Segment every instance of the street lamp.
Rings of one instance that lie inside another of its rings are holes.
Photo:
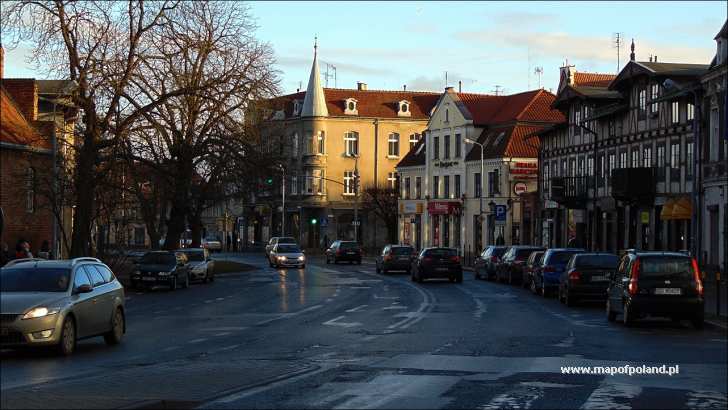
[[[285,213],[286,215],[285,206],[285,196],[286,192],[285,179],[285,168],[282,164],[278,164],[278,168],[282,171],[282,212],[281,210],[282,215],[281,228],[282,226],[281,235],[281,236],[285,236]]]
[[[481,161],[480,159],[481,167],[481,171],[480,175],[481,183],[479,195],[480,199],[480,207],[479,218],[481,218],[483,211],[483,198],[484,176],[484,145],[476,141],[466,137],[464,140],[465,143],[479,146],[481,150]]]

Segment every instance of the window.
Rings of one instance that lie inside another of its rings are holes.
[[[445,111],[445,122],[449,122],[449,111],[447,108]]]
[[[105,282],[103,276],[95,269],[90,265],[86,265],[82,267],[86,272],[86,273],[93,283],[92,283],[94,287],[100,286],[104,284]]]
[[[297,157],[299,154],[299,136],[296,132],[293,136],[293,155]]]
[[[310,155],[314,154],[316,151],[315,145],[314,144],[315,138],[313,134],[309,134],[306,138],[305,143],[305,154]]]
[[[686,143],[686,180],[692,180],[693,173],[694,153],[694,143],[691,141]]]
[[[298,193],[298,177],[294,175],[294,176],[291,177],[291,182],[290,193],[293,195],[297,195]]]
[[[389,188],[395,190],[397,189],[397,176],[396,172],[390,172],[389,171],[387,180]]]
[[[577,106],[576,110],[574,114],[574,134],[581,134],[581,127],[580,129],[581,121],[581,116],[582,112],[581,111],[581,107]]]
[[[647,168],[652,167],[652,158],[651,154],[652,148],[651,146],[645,146],[643,149],[643,167]]]
[[[344,136],[345,144],[345,150],[346,148],[345,155],[348,156],[358,156],[359,153],[358,148],[358,133],[354,131],[346,132]]]
[[[455,137],[455,158],[460,158],[462,154],[462,141],[461,134],[456,134]]]
[[[670,176],[671,182],[680,182],[680,145],[679,140],[670,144],[670,164],[671,172],[670,170],[671,178]]]
[[[694,120],[695,114],[694,110],[694,106],[692,103],[688,103],[687,106],[687,120],[690,121]]]
[[[433,159],[439,159],[439,137],[435,136],[434,138],[433,136]]]
[[[619,154],[619,168],[627,168],[627,151],[621,151]]]
[[[405,179],[404,188],[404,199],[410,199],[410,185],[411,179],[410,177],[406,177]]]
[[[588,175],[593,176],[594,176],[594,158],[593,156],[589,156],[587,159],[587,171]]]
[[[550,197],[549,192],[550,172],[550,168],[548,163],[544,163],[543,168],[543,192]]]
[[[445,159],[449,159],[450,157],[450,135],[445,135],[444,138],[444,145],[443,158]]]
[[[444,188],[443,190],[444,198],[450,198],[450,177],[448,176],[443,176],[443,182]]]
[[[675,101],[671,103],[671,122],[674,124],[679,122],[679,102]]]
[[[344,195],[354,195],[355,193],[354,180],[354,172],[352,171],[345,171],[344,174]]]
[[[410,150],[414,148],[415,146],[419,141],[421,137],[421,134],[416,133],[409,135],[409,142]]]
[[[568,176],[567,170],[568,172],[567,164],[567,160],[563,158],[562,163],[561,172],[560,176],[564,177]]]
[[[391,157],[395,157],[399,156],[399,139],[400,137],[398,133],[390,133],[388,139],[388,155]]]
[[[322,155],[326,154],[325,153],[325,133],[324,131],[320,131],[318,137],[317,136],[318,141],[317,154]]]
[[[709,120],[709,139],[710,137],[709,146],[709,162],[718,161],[720,158],[719,149],[720,151],[719,119],[719,115],[718,108],[711,108]]]
[[[569,172],[569,176],[576,176],[576,159],[574,158],[573,157],[570,161]]]
[[[632,168],[636,168],[640,166],[639,155],[639,148],[635,146],[632,150],[631,155],[631,166]]]
[[[83,267],[79,267],[76,271],[74,278],[74,286],[73,284],[74,289],[78,289],[80,286],[85,285],[91,285],[91,282]]]
[[[323,195],[325,192],[325,177],[324,170],[320,169],[313,169],[313,185],[315,188],[317,194]]]
[[[474,197],[478,198],[482,196],[482,182],[481,173],[475,173],[474,176]]]
[[[349,111],[354,111],[356,109],[356,105],[355,102],[351,101],[349,101],[347,106]]]
[[[657,145],[657,157],[658,177],[658,181],[664,182],[665,178],[665,163],[666,159],[665,156],[665,152],[666,148],[664,143]]]
[[[421,188],[422,184],[421,181],[421,177],[417,176],[416,178],[415,176],[415,199],[421,199],[421,192],[422,192]]]
[[[102,277],[103,277],[105,282],[107,283],[112,281],[113,279],[114,281],[114,276],[112,272],[105,266],[99,265],[94,265],[94,268],[101,273]]]
[[[611,136],[615,136],[616,134],[615,120],[610,118],[608,122],[608,135]]]
[[[582,158],[581,156],[578,160],[577,176],[585,176],[584,172],[585,170],[584,168],[585,164],[583,156]]]
[[[439,177],[437,176],[433,176],[432,196],[432,198],[438,198],[439,194]]]
[[[604,187],[605,177],[605,157],[603,154],[599,156],[598,167],[598,183],[600,187]]]
[[[461,176],[459,175],[455,175],[454,178],[454,192],[455,198],[460,198],[462,193],[461,192]]]
[[[639,90],[638,96],[639,112],[642,117],[646,111],[646,92],[643,88],[642,90]]]
[[[407,117],[411,116],[411,113],[409,107],[410,103],[405,100],[403,100],[399,102],[399,107],[398,116],[403,116]]]
[[[30,213],[34,213],[35,197],[35,172],[34,168],[28,168],[26,174],[26,212]]]
[[[496,169],[488,173],[488,191],[490,196],[494,196],[500,193],[500,188],[499,171],[500,170]]]
[[[345,111],[344,113],[348,115],[358,115],[358,101],[353,98],[349,98],[345,100]]]
[[[651,99],[654,100],[658,98],[659,94],[659,85],[657,84],[652,84],[651,89]],[[650,112],[655,114],[658,110],[658,104],[653,102],[650,106]]]
[[[607,176],[606,176],[608,181],[611,180],[611,172],[616,166],[616,157],[615,153],[609,153],[608,156],[608,165]]]

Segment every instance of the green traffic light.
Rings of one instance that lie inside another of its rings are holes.
[[[269,178],[266,180],[267,184],[271,185],[273,182],[273,178]]]
[[[317,224],[317,220],[316,218],[312,218],[311,220],[311,224],[315,225]]]

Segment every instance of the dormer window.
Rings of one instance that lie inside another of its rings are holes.
[[[345,100],[345,109],[344,113],[348,115],[358,115],[358,101],[353,98],[349,98]]]
[[[399,107],[398,116],[404,116],[408,117],[411,116],[410,107],[410,103],[406,100],[401,100],[403,101],[399,101],[398,105]]]
[[[294,100],[293,103],[293,110],[292,114],[293,116],[297,116],[300,115],[300,111],[302,107],[302,104],[300,100]]]

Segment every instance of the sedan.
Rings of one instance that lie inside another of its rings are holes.
[[[489,280],[496,275],[496,267],[499,262],[500,264],[500,259],[507,250],[507,246],[491,246],[493,245],[487,247],[479,257],[475,260],[474,273],[475,279],[479,279],[482,277]]]
[[[190,280],[199,280],[205,283],[214,281],[214,262],[210,257],[210,252],[205,248],[187,248],[176,251],[182,253],[187,257],[190,276]]]
[[[271,249],[268,256],[270,267],[292,267],[305,268],[306,260],[304,253],[297,244],[283,243],[279,243]]]
[[[110,269],[96,258],[78,258],[71,260],[22,262],[0,269],[0,347],[47,346],[54,347],[61,355],[71,355],[75,349],[77,340],[102,335],[108,345],[119,344],[126,329],[125,318],[124,289]]]
[[[411,274],[411,280],[422,283],[425,279],[440,278],[447,278],[452,282],[462,283],[463,277],[461,261],[457,249],[449,248],[426,248],[420,253],[418,257],[413,263]]]

